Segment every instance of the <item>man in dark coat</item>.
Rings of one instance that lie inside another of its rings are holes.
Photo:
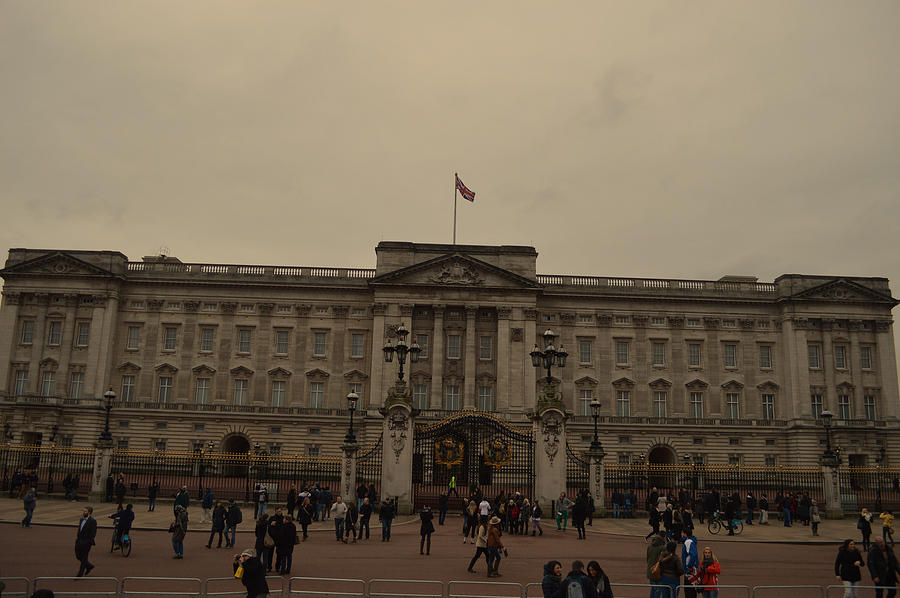
[[[112,502],[113,498],[114,489],[115,483],[112,473],[109,473],[106,479],[105,484],[105,498],[106,502]]]
[[[229,501],[229,505],[226,517],[226,531],[225,535],[226,543],[226,547],[233,547],[235,543],[237,526],[242,522],[242,512],[232,497]]]
[[[95,543],[95,539],[97,531],[97,522],[92,516],[92,507],[86,506],[83,510],[81,519],[78,526],[75,545],[75,554],[80,563],[80,567],[78,572],[77,577],[86,576],[95,566],[90,563],[88,559],[91,548]]]
[[[579,560],[572,562],[572,570],[561,583],[560,587],[559,598],[572,598],[578,596],[581,598],[597,598],[597,594],[596,589],[593,583],[584,572],[584,564]],[[574,586],[570,590],[570,585]]]
[[[243,573],[241,577],[241,582],[247,589],[247,598],[258,598],[262,596],[267,596],[269,592],[269,588],[266,581],[266,571],[256,554],[255,549],[247,548],[239,555],[234,555],[233,570],[236,573],[239,567],[243,567]]]
[[[900,568],[896,557],[889,546],[887,546],[882,538],[876,538],[868,553],[867,564],[874,585],[877,586],[875,593],[876,598],[882,598],[883,590],[887,590],[887,598],[893,598],[896,593],[895,587],[900,576]]]

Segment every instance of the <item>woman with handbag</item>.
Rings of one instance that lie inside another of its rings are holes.
[[[700,581],[697,590],[702,593],[703,598],[718,598],[718,577],[721,572],[721,568],[718,561],[710,547],[704,547],[699,569]]]

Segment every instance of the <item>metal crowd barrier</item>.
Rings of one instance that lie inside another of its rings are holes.
[[[859,596],[864,594],[860,590],[866,590],[865,594],[870,594],[872,590],[881,589],[885,595],[889,590],[896,590],[897,586],[896,585],[890,586],[866,586],[858,585],[854,587],[858,592]],[[825,595],[830,598],[831,596],[842,597],[845,589],[844,585],[830,585],[825,588]]]
[[[447,582],[447,598],[524,598],[524,589],[521,584],[513,582],[458,581],[451,581]],[[473,585],[476,590],[482,590],[478,593],[471,593],[467,592],[463,593],[463,588],[472,587]],[[491,593],[482,593],[490,590],[497,590]],[[454,592],[454,588],[460,588],[460,590]],[[514,587],[516,591],[512,591]]]
[[[291,577],[288,583],[288,596],[329,597],[366,598],[367,586],[365,580],[353,579],[301,577]],[[304,586],[312,586],[308,588]]]
[[[612,586],[616,598],[646,598],[649,594],[650,588],[658,588],[660,593],[660,598],[676,598],[675,594],[672,592],[672,588],[666,585],[658,584],[641,584],[613,583]]]
[[[524,585],[523,592],[523,598],[543,598],[542,584],[533,582]],[[535,589],[536,587],[536,591],[532,591]]]
[[[225,577],[207,578],[204,582],[203,597],[246,596],[246,589],[240,581],[233,576],[229,577]],[[269,595],[283,596],[285,589],[285,579],[280,576],[271,575],[266,577],[267,584],[269,588]],[[227,582],[227,586],[232,589],[214,591],[210,588],[211,582],[215,585],[219,585],[220,582]]]
[[[53,591],[55,596],[59,598],[104,597],[117,598],[119,594],[119,579],[112,577],[39,577],[34,579],[32,587],[34,591],[41,589],[49,589]]]
[[[165,597],[202,598],[203,582],[198,578],[148,577],[127,577],[122,579],[120,587],[120,598],[125,598],[129,596],[151,596],[155,598]]]
[[[14,596],[23,596],[27,598],[31,597],[30,586],[30,579],[23,577],[0,577],[0,583],[6,584],[2,594],[7,597]],[[24,588],[20,590],[19,588]]]
[[[804,596],[813,596],[817,594],[820,598],[825,598],[825,589],[823,586],[801,585],[796,586],[755,586],[752,590],[752,597],[774,596],[776,598],[786,595],[783,590],[791,590],[790,595],[793,598],[804,598]]]
[[[443,598],[444,590],[444,585],[442,581],[422,580],[375,579],[371,579],[367,585],[367,596],[370,598],[374,597],[383,598]],[[409,591],[396,592],[387,590],[396,589],[400,589],[404,586],[419,586],[411,588]],[[375,591],[372,586],[389,586],[381,591]],[[428,591],[429,588],[436,591]],[[391,586],[401,586],[397,588]]]
[[[746,598],[751,598],[752,588],[748,586],[732,585],[720,585],[716,588],[719,590],[719,598],[728,598],[742,596]]]

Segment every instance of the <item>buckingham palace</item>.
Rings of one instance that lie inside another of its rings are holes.
[[[489,412],[513,427],[530,428],[530,416],[547,379],[558,388],[568,417],[569,441],[575,451],[590,445],[596,421],[608,464],[636,462],[777,465],[814,465],[826,441],[820,415],[833,412],[832,441],[847,464],[863,466],[900,458],[890,440],[899,429],[900,402],[891,309],[896,305],[886,278],[785,274],[768,283],[749,276],[723,276],[717,280],[658,279],[537,274],[538,254],[534,247],[381,242],[376,246],[374,269],[310,266],[273,266],[184,262],[172,256],[151,256],[135,262],[117,251],[11,249],[2,272],[4,282],[0,321],[0,411],[6,443],[87,447],[95,442],[107,418],[117,449],[197,450],[207,445],[225,453],[243,453],[261,445],[270,455],[338,456],[348,421],[347,394],[360,396],[355,422],[360,443],[373,442],[382,432],[381,408],[398,372],[396,362],[386,362],[384,349],[404,327],[420,350],[405,372],[418,423],[438,422],[459,411]],[[544,349],[548,329],[568,358],[549,370],[533,365],[532,352]],[[103,395],[112,389],[116,398],[107,411]],[[594,398],[601,404],[597,420],[590,411]]]

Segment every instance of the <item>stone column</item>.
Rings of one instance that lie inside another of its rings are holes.
[[[840,496],[840,480],[838,464],[834,461],[827,460],[823,457],[821,461],[821,468],[824,480],[825,508],[825,514],[830,519],[842,519],[844,514],[842,510]]]
[[[105,499],[105,495],[106,479],[110,472],[113,444],[112,440],[101,440],[94,444],[95,450],[90,495],[92,501],[101,501]]]
[[[356,481],[357,457],[359,448],[359,444],[355,442],[350,443],[346,442],[341,445],[342,453],[341,484],[340,489],[344,502],[356,502],[356,491],[355,493]]]
[[[0,339],[4,339],[5,353],[10,356],[15,355],[15,348],[21,338],[21,330],[17,328],[18,318],[18,308],[21,297],[19,293],[10,291],[2,291],[2,303],[3,309],[0,309]],[[0,391],[7,390],[11,396],[14,390],[14,377],[10,375],[10,361],[0,361]],[[41,336],[33,338],[33,344],[39,344]]]
[[[434,320],[432,336],[431,350],[429,355],[432,365],[432,369],[431,382],[429,392],[429,409],[441,410],[443,402],[442,400],[443,394],[442,386],[443,378],[444,354],[443,344],[444,336],[443,318],[445,306],[442,303],[433,305]]]
[[[531,416],[535,441],[535,499],[540,501],[543,510],[552,520],[551,502],[556,500],[561,492],[566,490],[566,423],[567,417],[556,387],[546,387],[538,402],[537,408]]]
[[[521,406],[524,407],[536,404],[536,375],[542,372],[531,365],[531,360],[530,353],[537,340],[536,324],[537,312],[536,308],[528,307],[523,310],[524,326],[524,341],[522,344],[522,353],[521,358],[524,364],[524,375],[522,376],[523,384],[522,392],[524,404]]]
[[[408,514],[412,512],[412,472],[414,444],[414,417],[417,412],[412,407],[408,386],[402,381],[398,380],[388,393],[384,406],[380,411],[383,416],[383,465],[381,494],[383,498],[394,497],[399,514]]]
[[[372,365],[370,375],[369,393],[372,399],[369,404],[373,408],[378,406],[378,399],[384,396],[382,386],[384,362],[384,355],[382,351],[385,340],[385,317],[388,306],[384,303],[375,303],[373,307],[372,341],[371,346],[370,360]]]
[[[605,474],[603,460],[605,453],[602,448],[598,447],[597,449],[590,449],[585,453],[589,460],[589,489],[594,500],[595,512],[598,516],[605,516]]]
[[[99,333],[100,343],[99,350],[96,354],[94,370],[96,376],[93,383],[94,396],[101,397],[108,386],[112,383],[110,367],[111,363],[110,358],[115,332],[115,323],[118,312],[119,297],[117,292],[111,291],[105,296],[94,296],[95,307],[93,311],[91,336],[93,341],[94,326],[99,323],[100,327]]]
[[[878,376],[881,386],[880,394],[882,409],[881,417],[898,417],[896,402],[887,397],[897,397],[899,392],[894,339],[892,332],[893,320],[875,321],[876,340],[875,354],[872,359],[877,359]],[[866,391],[862,389],[862,395]]]
[[[472,306],[466,306],[465,362],[464,371],[465,378],[464,383],[463,407],[470,410],[476,406],[475,395],[476,350],[476,341],[475,318],[478,307]]]
[[[507,412],[510,408],[509,396],[510,392],[510,319],[513,308],[506,306],[500,306],[497,310],[498,317],[497,332],[497,409],[502,412]]]

